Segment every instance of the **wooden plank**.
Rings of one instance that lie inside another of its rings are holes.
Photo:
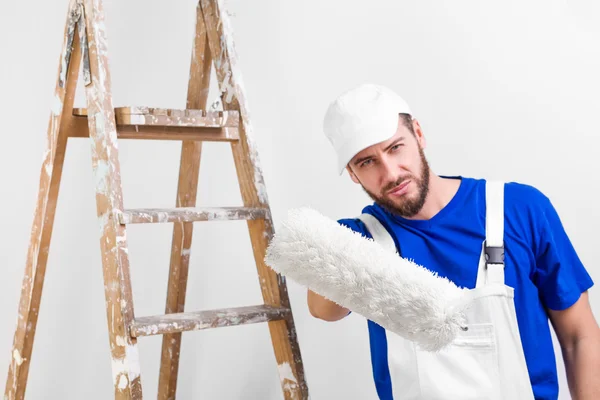
[[[163,109],[144,107],[117,107],[115,110],[115,115],[118,127],[130,125],[168,126],[187,127],[206,127],[210,128],[233,127],[239,126],[239,114],[235,111],[226,112],[220,111],[205,111],[201,109],[187,109],[183,110],[169,109]],[[83,108],[76,108],[73,112],[74,115],[80,117],[87,117],[88,113],[87,109]]]
[[[80,43],[75,33],[71,45],[67,40],[70,22],[73,16],[69,11],[64,32],[65,37],[60,57],[54,98],[47,131],[47,145],[42,162],[39,183],[39,189],[30,238],[18,311],[18,315],[6,385],[4,399],[9,400],[22,400],[25,394],[39,312],[53,225],[68,137],[65,128],[71,117],[81,58]],[[70,61],[67,69],[66,58],[70,51]],[[74,0],[69,5],[70,11],[75,4]],[[74,22],[70,25],[74,28]]]
[[[193,223],[187,222],[176,222],[173,227],[173,232],[165,314],[184,312],[186,295],[193,229]],[[186,105],[186,109],[206,109],[209,89],[212,61],[200,7],[196,6],[196,25],[191,57]],[[196,203],[202,146],[202,142],[184,141],[182,145],[179,178],[176,200],[176,207],[194,207]],[[162,342],[158,394],[158,400],[170,400],[176,398],[176,393],[182,334],[179,332],[164,334]],[[221,128],[226,130],[235,129],[235,140],[239,139],[237,128],[240,114],[236,114],[236,128]]]
[[[263,305],[226,309],[181,313],[174,313],[162,315],[136,318],[132,325],[130,330],[132,335],[136,337],[145,336],[178,333],[189,331],[193,331],[240,325],[260,323],[287,319],[290,313],[289,309],[274,307]]]
[[[125,125],[121,126],[117,126],[117,139],[124,139],[161,140],[177,140],[223,142],[234,142],[239,140],[239,135],[238,128],[232,127],[218,128],[196,127],[186,127],[172,126],[166,127],[146,125]],[[89,137],[89,131],[87,118],[83,117],[76,117],[71,119],[68,129],[69,137],[74,137],[85,138]]]
[[[108,48],[102,0],[84,0],[91,75],[91,84],[86,87],[86,92],[89,134],[92,147],[92,166],[95,179],[97,212],[100,226],[100,240],[110,349],[112,362],[112,373],[114,388],[114,398],[120,400],[129,399],[142,400],[142,390],[137,339],[130,336],[128,329],[134,319],[134,314],[127,249],[126,227],[118,222],[114,215],[114,210],[123,210],[123,201],[115,115],[112,99],[111,74],[109,69]]]
[[[264,219],[268,213],[268,210],[264,208],[232,207],[213,208],[209,207],[200,208],[190,207],[182,207],[178,208],[165,208],[131,209],[125,210],[118,215],[118,219],[121,224],[153,223],[192,222],[224,220],[243,220]]]
[[[243,87],[242,78],[236,56],[231,25],[226,10],[222,9],[218,0],[200,0],[209,39],[209,44],[214,60],[224,111],[237,110],[240,114],[240,141],[231,144],[243,202],[246,207],[268,208],[268,198],[254,137],[253,129]],[[282,389],[285,399],[309,399],[309,394],[304,375],[304,369],[292,314],[286,320],[268,322],[276,360],[278,364]],[[266,266],[264,260],[266,250],[274,231],[270,212],[265,219],[247,221],[262,294],[265,304],[276,307],[291,308],[285,278]]]

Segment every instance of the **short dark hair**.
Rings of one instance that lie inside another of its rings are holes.
[[[411,114],[401,113],[399,115],[404,125],[412,134],[414,136],[415,134],[413,126],[413,120]]]

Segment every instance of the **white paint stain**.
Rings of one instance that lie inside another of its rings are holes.
[[[44,151],[43,159],[44,171],[49,178],[52,172],[52,161],[51,156],[52,154],[50,149],[48,149]]]
[[[63,56],[61,59],[61,70],[59,80],[63,82],[64,83],[66,83],[67,66],[66,61],[66,57]],[[65,41],[63,45],[63,54],[66,54],[67,48],[67,40],[65,37]]]
[[[117,292],[119,289],[119,285],[117,281],[111,281],[109,284],[109,290],[113,292]]]
[[[117,140],[118,142],[118,136],[116,130],[115,125],[111,123],[110,128],[107,134],[111,144],[115,149],[118,147]],[[110,159],[111,153],[111,146],[107,146],[107,155]]]
[[[216,111],[222,109],[222,107],[221,98],[219,97],[215,99],[215,100],[210,107],[210,108],[212,111]]]
[[[158,325],[154,324],[154,325],[145,326],[140,329],[138,329],[139,332],[144,334],[147,335],[153,335],[158,333],[159,329]]]
[[[14,349],[13,354],[13,358],[18,366],[20,366],[24,361],[24,359],[22,358],[20,353],[18,349]]]
[[[103,194],[107,195],[107,177],[109,173],[109,167],[108,163],[102,160],[98,160],[94,170],[96,190]]]
[[[106,214],[102,214],[99,216],[100,232],[100,236],[103,236],[105,228],[108,223],[109,219],[108,213],[104,213]]]
[[[118,384],[119,388],[123,389],[128,385],[128,380],[132,382],[140,376],[139,355],[137,345],[125,345],[125,358],[113,358],[112,362],[113,382],[114,386]],[[124,384],[125,386],[121,387],[123,384],[123,379],[125,379]]]
[[[291,394],[297,394],[298,383],[288,362],[283,363],[278,365],[278,369],[280,377],[280,380],[282,384],[283,390]],[[295,396],[292,398],[296,398]]]
[[[55,95],[53,100],[52,107],[52,113],[57,116],[61,115],[63,106],[63,102],[62,101],[58,95]]]
[[[124,337],[119,335],[120,336],[116,336],[116,344],[119,346],[127,346],[127,342],[125,338]]]
[[[290,366],[288,362],[284,362],[284,363],[278,365],[278,369],[281,381],[286,380],[286,379],[294,383],[297,383],[297,381]]]
[[[135,125],[144,125],[146,124],[146,120],[144,115],[130,115],[129,118],[131,123]]]
[[[96,34],[95,40],[97,45],[97,54],[100,59],[100,63],[98,63],[98,83],[100,87],[104,88],[106,84],[107,77],[106,66],[107,47],[105,31],[105,26],[103,21],[97,21],[94,31]],[[104,102],[104,92],[101,91],[102,96],[101,101]]]
[[[124,390],[127,386],[127,377],[124,375],[120,375],[119,381],[118,383],[118,387],[119,389]]]
[[[159,212],[157,216],[158,220],[160,223],[164,223],[168,221],[169,215],[169,213],[167,212]]]

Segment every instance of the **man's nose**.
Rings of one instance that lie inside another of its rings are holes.
[[[387,187],[388,185],[392,185],[396,183],[399,177],[399,169],[395,162],[390,158],[384,158],[381,163],[381,175],[383,184],[383,187]]]

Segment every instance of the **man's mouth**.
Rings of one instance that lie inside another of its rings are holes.
[[[408,180],[403,183],[389,191],[388,194],[393,195],[399,195],[404,194],[408,185],[408,184],[412,181]]]

